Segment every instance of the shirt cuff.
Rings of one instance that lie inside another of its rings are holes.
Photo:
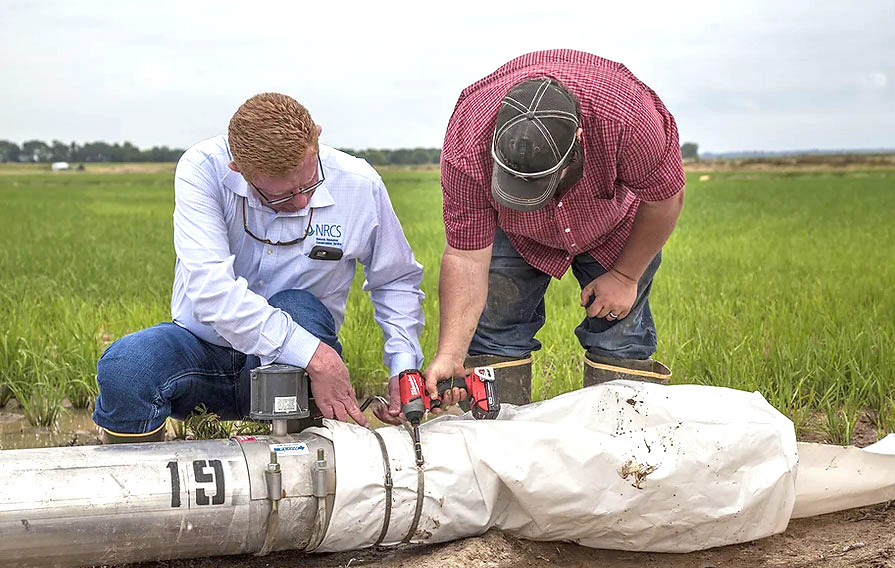
[[[276,359],[276,362],[300,367],[306,369],[312,357],[320,344],[320,340],[315,336],[300,326],[296,325],[293,332],[284,345],[279,355]]]
[[[390,377],[396,376],[401,372],[410,369],[419,369],[419,364],[416,357],[412,354],[406,353],[397,353],[392,356],[390,362]]]

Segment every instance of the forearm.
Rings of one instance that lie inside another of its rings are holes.
[[[419,340],[424,321],[422,302],[424,295],[420,288],[424,270],[416,260],[387,198],[384,188],[378,192],[379,226],[373,232],[370,240],[369,253],[360,257],[365,275],[364,290],[369,292],[374,308],[374,318],[382,330],[385,339],[383,363],[389,368],[391,377],[408,368],[419,368],[423,361]]]
[[[670,198],[660,201],[642,201],[635,217],[629,237],[621,254],[612,269],[630,280],[638,281],[650,262],[661,249],[675,228],[678,219],[683,206],[684,196],[683,189]]]
[[[401,286],[397,284],[386,288],[371,291],[371,298],[374,305],[374,318],[382,329],[385,341],[383,362],[389,369],[391,377],[408,368],[420,368],[423,361],[419,338],[424,322],[422,307],[423,292],[418,290],[418,281],[413,285]]]
[[[438,350],[436,357],[444,357],[456,361],[462,361],[476,328],[480,316],[484,308],[488,290],[488,273],[491,256],[491,247],[479,250],[467,251],[456,249],[447,245],[442,259],[439,283],[439,310],[440,314]]]

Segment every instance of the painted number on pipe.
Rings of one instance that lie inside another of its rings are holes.
[[[171,501],[171,507],[176,508],[181,506],[180,489],[180,476],[176,461],[168,462],[167,467],[170,471],[171,479],[171,490],[172,494]]]
[[[196,493],[196,504],[201,506],[210,504],[215,505],[223,504],[225,499],[225,485],[223,468],[220,460],[197,460],[193,462],[195,478],[197,483],[215,483],[215,495],[210,500],[204,488],[197,488]],[[205,473],[204,469],[208,467],[213,468],[213,473]]]
[[[210,498],[204,487],[197,488],[195,492],[195,502],[197,506],[218,505],[225,503],[225,479],[223,466],[220,460],[194,460],[193,465],[193,472],[197,484],[214,484],[214,495]],[[177,461],[170,461],[166,467],[170,470],[171,484],[171,508],[181,507],[180,486],[180,476]]]

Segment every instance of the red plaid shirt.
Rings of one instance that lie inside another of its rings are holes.
[[[587,53],[571,50],[551,50],[527,54],[515,59],[462,91],[449,123],[442,152],[443,214],[448,244],[457,249],[476,250],[492,245],[497,225],[504,231],[521,256],[534,267],[559,279],[568,270],[575,255],[588,252],[607,269],[613,266],[626,243],[640,200],[658,201],[674,196],[685,184],[676,123],[657,95],[620,64]],[[520,212],[499,205],[491,194],[492,157],[489,150],[500,103],[512,86],[527,79],[546,76],[556,78],[578,97],[580,103],[584,168],[581,180],[537,212]]]

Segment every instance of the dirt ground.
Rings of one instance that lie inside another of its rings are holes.
[[[817,154],[782,156],[772,156],[745,158],[714,158],[703,160],[684,160],[685,169],[688,173],[744,171],[761,172],[809,172],[813,171],[826,172],[838,171],[843,172],[866,170],[889,169],[895,167],[895,154]]]
[[[57,176],[77,176],[85,173],[94,174],[142,174],[169,173],[173,175],[176,164],[172,162],[109,163],[100,162],[79,164],[85,166],[82,172],[76,169],[79,163],[72,161],[70,170],[58,171],[51,171],[49,163],[0,163],[0,175],[22,175],[49,174]]]

